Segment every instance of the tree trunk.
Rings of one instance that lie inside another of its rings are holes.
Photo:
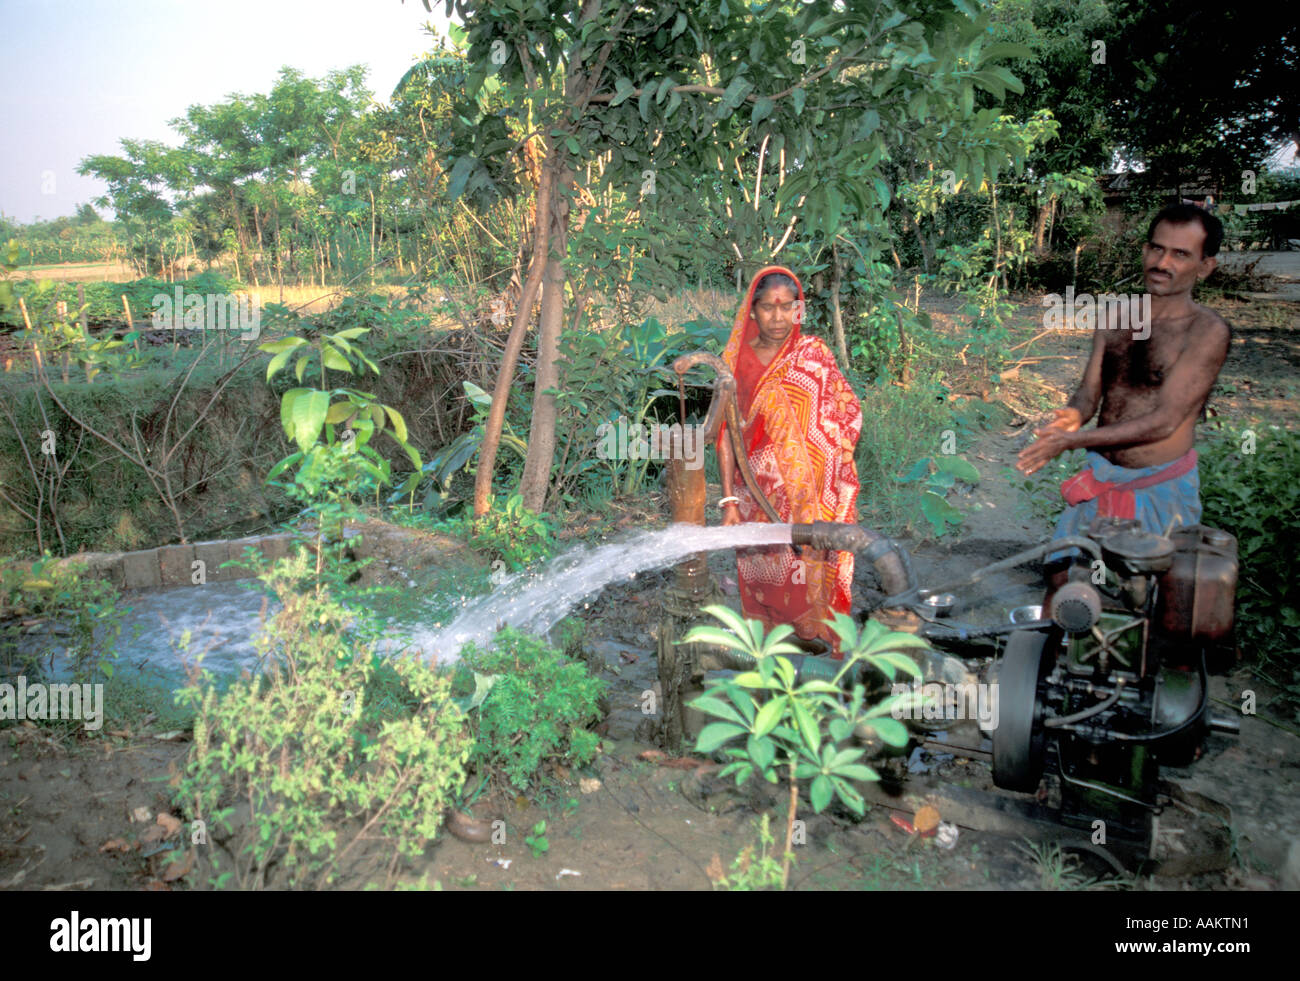
[[[479,517],[488,511],[491,492],[492,476],[504,421],[506,406],[515,368],[533,306],[548,260],[549,217],[555,178],[549,156],[538,190],[536,214],[541,217],[534,222],[534,246],[528,273],[523,285],[514,323],[507,341],[486,424],[475,481],[474,514]]]
[[[549,221],[550,231],[543,282],[543,293],[538,336],[538,359],[528,451],[521,483],[521,493],[525,507],[538,513],[544,509],[555,448],[556,396],[552,394],[559,384],[558,364],[560,335],[564,319],[564,291],[566,278],[562,261],[567,251],[567,201],[562,191],[574,176],[566,169],[555,176],[558,193],[553,192],[550,215],[538,211],[538,221]],[[554,151],[548,147],[548,163]]]
[[[1054,198],[1049,196],[1047,202],[1038,207],[1035,223],[1033,248],[1035,255],[1042,256],[1046,251],[1046,233],[1048,222],[1054,203]]]
[[[840,289],[842,276],[837,247],[832,243],[832,253],[833,257],[831,282],[830,286],[831,298],[831,315],[834,339],[840,363],[841,370],[847,370],[850,362],[847,351],[840,300]]]

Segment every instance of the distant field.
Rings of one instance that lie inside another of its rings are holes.
[[[118,262],[114,263],[70,263],[21,267],[10,274],[15,278],[32,278],[58,280],[70,280],[100,282],[129,282],[138,277],[127,263]]]
[[[135,282],[139,277],[130,265],[123,263],[65,263],[22,267],[10,273],[13,278],[81,282]],[[320,313],[333,308],[341,300],[341,286],[288,285],[281,289],[278,285],[270,284],[259,287],[250,287],[248,292],[262,304],[281,302],[300,313]],[[373,293],[396,295],[401,294],[401,288],[388,284],[379,284],[373,287]]]

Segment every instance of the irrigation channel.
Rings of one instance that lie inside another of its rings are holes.
[[[440,612],[391,619],[381,648],[385,653],[416,652],[441,664],[454,664],[466,642],[485,647],[503,625],[544,635],[581,602],[590,600],[608,585],[674,564],[698,552],[791,543],[791,525],[755,523],[728,527],[675,524],[663,529],[635,533],[624,539],[593,547],[578,544],[538,568],[509,575],[485,596],[466,596],[444,588],[425,597],[424,606]],[[185,680],[185,663],[202,654],[204,667],[219,678],[236,678],[243,670],[258,671],[263,661],[255,640],[263,629],[263,617],[274,615],[279,605],[251,580],[135,592],[126,599],[131,608],[121,624],[118,671],[147,676],[157,684],[178,687]],[[69,675],[60,634],[44,632],[26,636],[20,644],[20,654],[49,656],[49,671],[55,679]]]

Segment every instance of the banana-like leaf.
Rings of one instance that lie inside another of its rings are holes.
[[[294,400],[291,412],[293,431],[293,439],[304,453],[312,447],[318,437],[329,407],[329,393],[321,391],[307,390]]]

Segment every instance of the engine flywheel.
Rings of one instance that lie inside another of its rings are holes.
[[[1041,631],[1017,631],[1010,636],[1003,655],[994,668],[994,680],[997,684],[998,724],[991,734],[994,784],[1007,789],[1032,793],[1037,787],[1043,770],[1044,756],[1044,735],[1041,725],[1035,725],[1038,684],[1044,672],[1044,656],[1048,635]]]

